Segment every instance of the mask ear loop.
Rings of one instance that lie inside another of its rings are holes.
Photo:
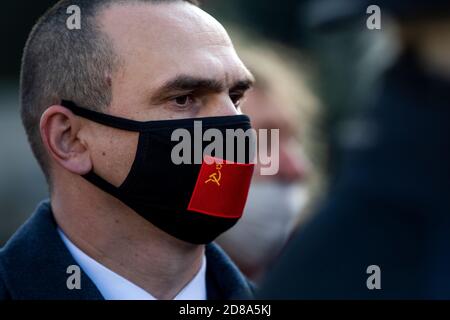
[[[82,107],[80,107],[73,102],[72,101],[62,100],[61,105],[65,107],[71,111],[78,116],[85,118],[100,124],[119,129],[128,131],[139,132],[143,131],[147,123],[118,117],[103,113],[98,112]]]
[[[121,195],[120,190],[119,188],[113,185],[101,177],[99,176],[98,176],[93,170],[88,173],[82,176],[82,177],[102,190],[111,195],[117,198]]]

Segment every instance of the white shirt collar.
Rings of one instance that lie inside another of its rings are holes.
[[[141,288],[104,266],[87,255],[71,242],[59,227],[58,233],[69,251],[77,263],[80,267],[92,281],[103,296],[105,300],[156,300],[156,298]],[[207,300],[206,285],[206,259],[204,256],[200,270],[197,274],[177,295],[174,300]]]

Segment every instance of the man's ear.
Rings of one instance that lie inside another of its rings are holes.
[[[92,163],[86,142],[80,139],[80,130],[82,126],[82,121],[69,110],[59,105],[53,105],[46,110],[41,117],[40,124],[40,131],[43,143],[52,159],[65,169],[77,175],[83,175],[88,173],[92,168]]]

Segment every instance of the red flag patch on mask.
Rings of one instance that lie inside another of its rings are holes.
[[[241,218],[247,198],[254,167],[254,164],[236,163],[223,160],[209,156],[205,156],[204,162],[202,163],[195,187],[187,209],[193,211],[208,215],[226,218]]]

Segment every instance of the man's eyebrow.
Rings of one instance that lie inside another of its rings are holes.
[[[200,90],[208,91],[219,92],[224,90],[225,84],[217,80],[190,76],[180,75],[168,81],[161,86],[153,95],[153,100],[162,100],[169,97],[173,94],[180,92],[188,92]]]
[[[237,82],[233,84],[230,90],[246,91],[247,90],[251,88],[254,84],[254,80],[252,78],[248,78],[246,79],[237,81]]]
[[[219,80],[199,77],[188,76],[184,75],[180,75],[173,79],[168,81],[159,88],[153,95],[152,100],[161,100],[165,99],[178,92],[208,91],[213,92],[220,92],[224,91],[228,87],[225,83]],[[232,84],[232,90],[240,90],[244,91],[250,88],[253,84],[254,80],[250,77],[242,79]]]

